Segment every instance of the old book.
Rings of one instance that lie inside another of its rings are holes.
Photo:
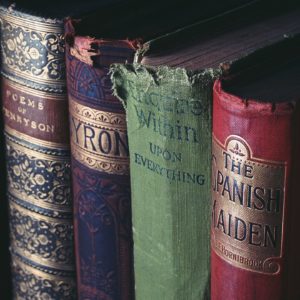
[[[299,32],[300,27],[298,23],[299,11],[280,16],[260,18],[255,8],[247,17],[258,16],[253,25],[240,11],[220,19],[198,24],[146,43],[135,57],[136,64],[115,65],[111,68],[115,94],[123,101],[127,115],[132,196],[135,286],[136,299],[210,299],[210,243],[211,155],[211,127],[212,85],[216,77],[229,68],[234,67],[239,60],[260,48],[279,42],[287,35]],[[219,63],[229,61],[225,63],[219,69]]]
[[[133,300],[132,242],[128,147],[126,122],[124,109],[116,97],[112,95],[109,67],[113,63],[132,62],[135,54],[139,50],[141,33],[148,36],[161,35],[175,29],[179,24],[183,26],[198,18],[201,14],[210,16],[215,11],[222,12],[225,6],[234,7],[234,0],[225,5],[221,4],[216,10],[209,6],[200,13],[180,1],[167,1],[157,6],[152,4],[127,5],[111,11],[100,11],[101,25],[99,27],[99,12],[80,21],[69,19],[66,23],[66,33],[67,47],[66,56],[71,135],[72,168],[75,226],[75,249],[76,253],[78,293],[80,299],[96,299],[100,298]],[[197,1],[188,1],[193,8],[198,7]],[[165,17],[168,11],[170,17]],[[250,1],[237,1],[245,3]],[[157,21],[153,22],[154,17]]]
[[[49,19],[34,16],[9,8],[1,7],[0,13],[1,21],[2,67],[2,96],[7,165],[8,194],[10,218],[10,245],[12,261],[13,294],[15,298],[30,299],[41,299],[46,297],[54,299],[75,299],[75,272],[73,260],[73,234],[70,189],[70,161],[68,141],[68,132],[65,128],[67,121],[67,105],[65,93],[65,80],[62,68],[64,59],[63,39],[63,24],[61,20]]]
[[[0,283],[0,290],[2,295],[4,299],[11,299],[11,279],[10,264],[9,241],[9,231],[8,208],[8,203],[6,195],[7,193],[6,172],[6,168],[5,155],[1,155],[0,160],[0,168],[1,172],[0,179],[0,219],[1,237],[0,258],[0,262],[1,268],[0,275],[2,279]],[[0,152],[5,153],[4,131],[3,124],[3,117],[0,120]]]
[[[75,264],[73,250],[72,206],[70,192],[70,161],[67,100],[66,93],[63,15],[68,15],[72,9],[68,3],[63,4],[55,0],[47,7],[38,1],[20,1],[10,6],[3,4],[11,1],[3,1],[0,9],[1,41],[2,107],[3,111],[6,152],[10,230],[10,246],[12,262],[13,297],[17,299],[76,299],[75,278]],[[74,2],[76,13],[79,6],[82,13],[95,6],[87,1],[85,8]]]
[[[134,44],[127,41],[112,42],[96,40],[86,37],[77,36],[71,20],[66,23],[66,29],[68,43],[66,58],[71,137],[72,163],[72,173],[74,212],[75,245],[77,268],[78,299],[133,299],[132,248],[131,219],[128,148],[125,116],[121,105],[112,94],[108,70],[111,61],[131,61],[135,50]],[[86,51],[91,48],[92,43],[94,51],[90,52]]]
[[[300,244],[297,234],[299,204],[297,190],[297,183],[300,166],[298,156],[300,149],[300,71],[300,59],[299,55],[300,41],[298,36],[249,58],[248,62],[243,64],[245,70],[222,81],[217,81],[214,86],[213,135],[212,186],[212,300],[223,300],[225,294],[228,299],[263,300],[261,299],[300,299],[299,274],[300,262],[298,252]]]

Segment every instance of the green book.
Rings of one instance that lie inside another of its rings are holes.
[[[267,46],[280,42],[300,29],[298,22],[299,11],[291,13],[256,20],[251,24],[241,17],[237,27],[237,18],[223,19],[221,23],[210,22],[188,27],[145,44],[136,55],[134,64],[116,64],[111,67],[111,74],[115,93],[126,107],[130,158],[134,247],[135,291],[137,300],[189,300],[209,299],[210,291],[210,181],[212,86],[215,78],[228,73],[228,69],[235,69],[245,57]],[[208,25],[210,35],[205,34]]]
[[[210,139],[211,125],[211,91],[214,73],[210,70],[192,74],[182,69],[171,69],[164,67],[153,70],[137,65],[135,70],[119,66],[115,79],[119,76],[127,77],[122,83],[122,88],[127,91],[126,102],[130,156],[135,268],[136,299],[208,299],[209,285],[209,235],[210,161],[211,143]]]

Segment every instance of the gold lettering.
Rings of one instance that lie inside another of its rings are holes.
[[[55,130],[55,126],[53,125],[46,125],[46,132],[50,132],[54,133]]]
[[[17,120],[15,120],[19,123],[22,123],[22,117],[18,115],[17,116]]]
[[[212,244],[216,253],[225,260],[241,268],[267,273],[276,273],[280,269],[280,265],[275,258],[281,257],[281,253],[285,183],[285,165],[280,162],[269,162],[252,156],[251,148],[241,137],[231,136],[226,140],[225,145],[221,145],[216,139],[213,140],[212,197]]]
[[[35,106],[35,102],[30,99],[28,99],[28,106],[34,108]]]
[[[33,129],[37,129],[37,123],[35,121],[31,121],[31,128]]]
[[[12,97],[13,101],[16,101],[14,102],[18,101],[18,95],[14,93],[13,95],[12,93]]]
[[[3,109],[5,117],[8,117],[9,119],[9,111],[4,107]]]
[[[18,112],[24,114],[26,113],[26,109],[22,107],[18,107]]]
[[[6,97],[10,98],[11,96],[11,91],[10,90],[6,90]]]
[[[83,149],[112,158],[123,157],[129,157],[126,131],[118,131],[113,129],[98,127],[82,123],[78,120],[73,117],[71,119],[71,137],[73,142]]]
[[[31,120],[24,118],[23,121],[24,119],[25,126],[29,126],[29,121]]]
[[[24,96],[20,96],[19,99],[20,104],[26,105],[26,98]]]
[[[17,102],[22,105],[32,108],[36,108],[36,106],[38,110],[43,110],[44,108],[44,104],[42,101],[38,100],[33,100],[28,97],[24,96],[25,95],[20,95],[9,90],[6,90],[6,96],[7,98],[13,100],[11,101]]]
[[[23,125],[26,127],[30,127],[30,128],[38,130],[44,132],[50,133],[54,133],[55,131],[55,126],[53,125],[48,124],[31,120],[20,115],[14,113],[4,107],[3,109],[4,115],[4,116],[10,120]]]
[[[41,102],[38,103],[38,108],[39,110],[43,110],[44,108],[44,104]]]

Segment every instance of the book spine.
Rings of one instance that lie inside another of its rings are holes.
[[[126,121],[123,107],[112,94],[111,83],[108,73],[110,64],[116,62],[132,61],[135,49],[129,41],[99,41],[86,37],[76,36],[70,19],[66,24],[66,30],[68,45],[66,57],[71,136],[72,168],[72,175],[74,202],[75,250],[76,254],[78,294],[79,299],[94,299],[129,300],[133,299],[132,242],[130,185],[129,176],[129,159]]]
[[[1,236],[0,259],[1,270],[0,275],[3,280],[1,280],[0,285],[1,295],[6,299],[11,299],[11,289],[12,291],[11,280],[10,255],[9,248],[9,224],[8,207],[7,192],[6,171],[5,148],[5,139],[4,134],[3,119],[1,115],[0,122],[0,153],[3,153],[0,157],[0,168],[1,172],[0,181],[0,193],[1,197],[0,202],[0,220]],[[1,107],[2,105],[2,98],[1,100]]]
[[[209,237],[210,171],[211,135],[211,116],[212,82],[215,75],[211,69],[196,73],[190,73],[180,68],[173,69],[166,67],[152,68],[137,64],[135,65],[113,65],[112,75],[115,93],[120,97],[126,106],[130,156],[134,250],[135,290],[137,300],[164,299],[209,299],[210,281],[209,254]]]
[[[275,104],[269,103],[260,103],[253,100],[245,100],[225,92],[222,88],[221,81],[216,81],[214,88],[213,131],[212,186],[211,268],[212,276],[212,299],[243,299],[248,300],[277,299],[299,299],[299,290],[297,284],[291,285],[292,280],[295,284],[299,267],[299,259],[295,249],[299,249],[299,240],[294,233],[297,220],[295,211],[299,211],[299,205],[293,181],[299,170],[299,160],[295,153],[299,153],[299,104],[283,102]]]
[[[10,221],[10,244],[12,264],[13,295],[15,299],[75,299],[75,265],[73,253],[73,233],[70,188],[70,156],[67,125],[68,124],[67,101],[65,86],[63,35],[63,24],[58,20],[44,19],[20,12],[13,9],[0,7],[2,59],[2,105],[6,146],[8,194]]]

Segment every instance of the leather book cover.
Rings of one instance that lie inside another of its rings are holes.
[[[135,50],[134,44],[128,41],[106,41],[76,35],[76,30],[80,24],[68,19],[66,23],[66,33],[67,47],[66,51],[67,69],[67,78],[70,119],[74,216],[75,242],[78,294],[79,299],[94,299],[129,300],[133,299],[133,290],[131,208],[129,171],[129,154],[127,136],[126,120],[123,107],[116,97],[112,95],[109,67],[112,62],[119,62],[132,61]]]
[[[64,67],[63,24],[61,20],[38,17],[11,8],[0,7],[2,62],[2,103],[5,138],[10,230],[10,245],[12,265],[13,297],[17,299],[75,299],[75,274],[73,248],[72,204],[70,194],[70,157],[67,126],[68,122],[66,88]]]
[[[299,71],[284,73],[285,68],[280,68],[284,55],[281,55],[276,63],[280,80],[268,81],[263,77],[250,90],[249,95],[245,96],[224,89],[223,82],[217,80],[214,86],[213,119],[212,192],[211,263],[212,300],[231,299],[260,300],[266,299],[279,300],[293,300],[300,299],[299,280],[299,258],[298,251],[300,244],[297,235],[299,205],[296,180],[300,170],[299,158],[300,106]],[[276,74],[273,66],[269,65],[269,73]],[[266,101],[264,93],[272,95]],[[299,61],[294,67],[299,69]],[[256,76],[263,72],[258,70]]]
[[[6,299],[11,299],[11,275],[10,264],[9,241],[9,228],[8,209],[7,192],[6,171],[5,148],[5,143],[3,122],[3,118],[1,116],[0,121],[0,151],[3,155],[0,156],[0,171],[1,169],[0,178],[0,217],[1,239],[0,256],[1,276],[0,287],[1,295]],[[0,101],[1,105],[2,105],[2,100]]]

